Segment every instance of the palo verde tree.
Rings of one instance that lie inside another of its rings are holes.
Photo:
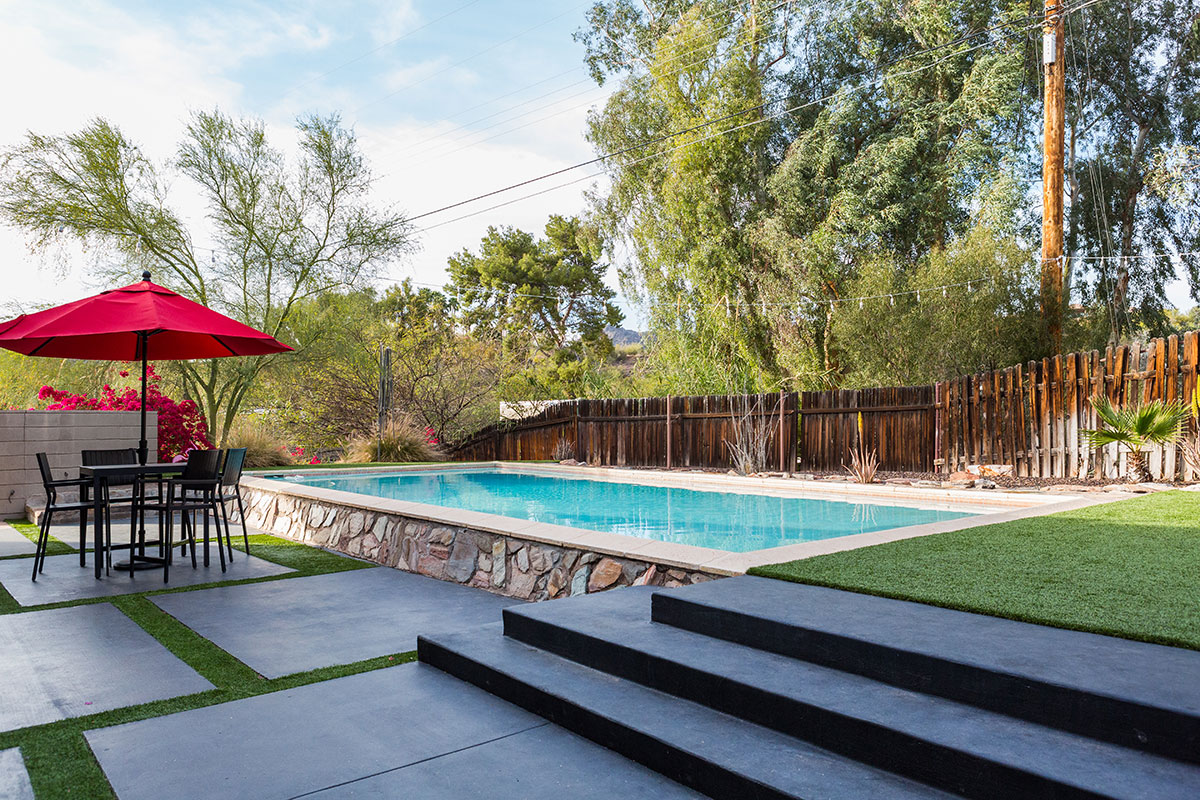
[[[262,120],[238,120],[213,110],[193,114],[174,160],[155,164],[111,122],[98,118],[78,132],[59,137],[29,133],[23,142],[4,153],[0,165],[0,212],[6,222],[30,234],[35,248],[46,248],[65,238],[83,240],[95,255],[95,271],[105,282],[125,281],[150,268],[158,281],[272,335],[282,335],[297,304],[326,292],[356,288],[375,276],[384,263],[407,250],[411,235],[402,214],[373,207],[369,201],[372,178],[352,132],[336,117],[304,116],[297,121],[299,153],[294,161],[269,144]],[[213,432],[224,438],[255,381],[272,360],[271,356],[180,363],[184,391],[201,405]],[[167,185],[171,177],[185,177],[207,203],[212,251],[195,245],[196,234],[169,203]]]

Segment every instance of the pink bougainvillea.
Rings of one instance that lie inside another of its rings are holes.
[[[148,371],[147,396],[147,410],[158,411],[158,457],[160,461],[169,461],[193,449],[210,449],[213,445],[209,439],[206,421],[198,406],[191,400],[176,401],[162,393],[159,385],[161,379],[151,366]],[[102,389],[99,397],[75,394],[65,390],[57,390],[50,386],[43,386],[38,395],[46,410],[91,410],[136,411],[141,409],[141,394],[139,386],[129,386],[117,391],[107,384]],[[120,377],[129,377],[129,372],[122,371]]]

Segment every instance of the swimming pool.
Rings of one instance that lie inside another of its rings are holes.
[[[376,474],[274,476],[290,483],[523,519],[740,553],[858,534],[975,516],[985,510],[962,511],[928,505],[902,505],[779,494],[729,492],[545,474],[532,470],[491,468],[439,469]]]

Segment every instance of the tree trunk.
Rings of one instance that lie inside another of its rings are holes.
[[[1135,482],[1139,483],[1151,480],[1146,465],[1145,454],[1139,450],[1135,449],[1130,449],[1128,453],[1128,465],[1129,477]]]

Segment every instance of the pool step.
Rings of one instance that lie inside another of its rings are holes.
[[[829,752],[808,743],[709,708],[570,661],[503,635],[498,624],[471,631],[418,638],[420,660],[484,689],[705,794],[721,800],[745,800],[869,798],[884,800],[949,800],[952,795]]]
[[[742,576],[653,594],[651,618],[657,623],[869,678],[884,683],[973,705],[1006,715],[1163,756],[1200,763],[1200,652],[1036,625],[920,604],[751,576]]]
[[[650,621],[651,594],[635,590],[608,593],[600,597],[505,609],[504,622],[506,636],[608,674],[702,704],[876,767],[971,797],[1200,797],[1200,768],[934,696],[903,689],[857,675],[704,636]]]
[[[862,797],[1075,798],[1200,798],[1200,765],[1146,750],[1185,748],[1162,740],[1190,725],[1187,704],[1199,676],[1200,653],[1044,629],[1022,623],[991,627],[1002,620],[923,606],[909,613],[877,598],[754,578],[736,578],[672,590],[638,587],[505,609],[503,627],[418,639],[420,659],[510,700],[713,797],[858,798]],[[1071,730],[1113,722],[1114,707],[1160,723],[1132,748]],[[1138,675],[1112,673],[1112,686],[1099,685],[1113,658],[1102,644],[1131,657],[1131,668],[1169,684],[1138,692]],[[1070,722],[1024,708],[1030,696],[1042,696],[1077,715]],[[1002,638],[985,647],[988,637],[963,631],[974,624]],[[992,697],[991,691],[1020,693],[1020,703]],[[1010,704],[1023,714],[1000,713]],[[1097,663],[1080,661],[1089,652]]]

